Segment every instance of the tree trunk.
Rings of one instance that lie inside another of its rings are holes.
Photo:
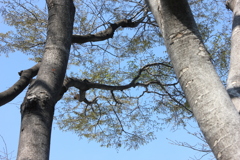
[[[240,8],[237,6],[240,6],[240,1],[238,0],[228,0],[226,3],[228,8],[232,10],[234,14],[232,29],[231,47],[231,51],[230,68],[227,83],[227,90],[238,112],[240,111],[240,60],[240,53],[239,55],[240,47],[239,43],[240,41],[240,31],[239,33],[240,27]]]
[[[176,74],[183,90],[190,105],[191,106],[196,119],[208,143],[217,159],[222,160],[228,160],[226,159],[236,160],[240,160],[240,118],[237,111],[232,102],[226,90],[220,80],[211,62],[210,57],[202,41],[188,4],[187,0],[146,0],[160,28],[172,63]]]
[[[70,49],[74,18],[75,8],[72,0],[47,0],[48,10],[49,15],[48,22],[48,26],[47,39],[45,48],[45,52],[43,58],[36,80],[32,82],[27,92],[25,99],[21,106],[21,117],[22,115],[20,135],[17,160],[49,160],[51,130],[53,117],[54,109],[60,90],[62,86],[67,66]]]

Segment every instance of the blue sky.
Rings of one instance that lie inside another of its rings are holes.
[[[159,160],[190,160],[195,157],[200,158],[202,154],[196,151],[186,148],[177,146],[170,144],[168,139],[186,142],[193,144],[200,142],[197,138],[190,135],[184,130],[180,129],[176,131],[172,131],[165,125],[166,129],[157,133],[157,139],[144,146],[142,146],[137,150],[133,150],[127,151],[124,149],[117,150],[113,148],[103,148],[97,143],[93,141],[89,142],[86,138],[81,139],[75,134],[71,132],[61,132],[54,123],[52,132],[51,149],[50,159],[53,160],[111,160]],[[16,158],[20,126],[20,111],[19,109],[25,95],[25,93],[22,93],[10,103],[0,107],[0,135],[4,138],[8,151],[12,155],[12,159]],[[19,52],[11,53],[8,58],[4,55],[0,55],[0,77],[1,75],[0,84],[0,92],[1,92],[12,86],[19,78],[18,72],[22,70],[27,69],[33,66],[34,62],[28,60],[29,57]],[[3,24],[0,18],[0,24],[1,32],[8,30],[10,28]],[[0,138],[0,156],[5,148],[3,141]],[[193,132],[198,130],[196,128],[191,127],[187,129]],[[197,123],[191,122],[191,126],[197,126]],[[202,160],[208,160],[209,156],[202,158]]]
[[[81,139],[71,132],[64,132],[60,131],[56,125],[53,125],[52,139],[51,144],[51,160],[65,160],[69,159],[74,160],[122,160],[130,160],[134,159],[139,160],[176,160],[174,159],[182,160],[186,160],[190,159],[195,156],[199,158],[202,155],[195,151],[190,149],[169,144],[169,142],[167,139],[175,140],[185,142],[192,144],[199,142],[196,138],[190,135],[184,130],[181,129],[174,132],[172,131],[166,125],[166,129],[157,133],[157,139],[144,146],[142,146],[137,150],[133,150],[127,151],[124,149],[117,150],[112,148],[103,148],[97,143],[93,141],[89,142],[86,138]],[[23,93],[11,102],[5,105],[0,107],[0,134],[4,139],[7,145],[8,152],[12,152],[12,156],[15,157],[17,153],[18,140],[19,136],[20,124],[20,113],[19,108],[22,101],[24,97],[25,93]],[[27,56],[19,52],[10,54],[7,59],[4,55],[0,56],[0,65],[1,63],[0,72],[1,76],[0,83],[0,92],[4,91],[17,81],[19,77],[18,72],[22,70],[27,69],[34,65],[33,61],[29,61]],[[0,139],[0,151],[3,151],[4,143]],[[197,130],[191,127],[192,128],[187,128],[191,131]],[[196,124],[192,122],[191,125],[196,126]],[[201,160],[210,159],[206,157]]]

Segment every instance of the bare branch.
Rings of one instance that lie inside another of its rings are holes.
[[[142,18],[138,20],[133,22],[132,19],[124,19],[112,24],[113,23],[109,23],[110,25],[106,30],[98,32],[94,34],[82,35],[73,35],[72,38],[72,43],[76,43],[81,44],[88,42],[91,42],[102,41],[113,37],[115,30],[120,27],[124,28],[127,27],[133,28],[138,26],[142,21],[145,17],[142,17]]]
[[[87,90],[92,89],[97,89],[110,90],[113,98],[115,101],[116,102],[121,104],[121,103],[117,101],[113,93],[114,90],[121,90],[121,91],[126,89],[133,88],[137,86],[146,87],[152,84],[157,84],[161,86],[165,86],[163,84],[158,81],[152,81],[144,83],[136,83],[136,82],[141,75],[143,71],[144,71],[150,67],[153,66],[163,65],[167,67],[172,67],[168,65],[163,63],[153,63],[143,66],[138,72],[138,73],[129,84],[125,85],[121,85],[115,86],[102,84],[91,82],[90,83],[87,79],[83,80],[75,78],[66,78],[63,85],[62,90],[59,96],[59,99],[61,99],[63,95],[68,89],[70,87],[74,87],[80,90],[78,94],[74,96],[74,99],[78,99],[80,102],[84,102],[83,101],[87,104],[97,103],[96,102],[97,97],[94,100],[90,101],[87,100],[85,96]],[[169,86],[170,84],[168,84],[166,85]],[[171,84],[172,85],[174,85],[175,84]]]
[[[114,94],[113,90],[111,90],[111,94],[115,102],[119,104],[123,104],[117,100]]]
[[[145,84],[140,83],[136,83],[137,79],[141,76],[141,73],[149,67],[153,66],[162,65],[169,67],[172,67],[162,63],[154,63],[146,65],[140,69],[137,76],[133,78],[133,79],[130,83],[126,85],[122,85],[114,86],[102,84],[91,82],[90,82],[87,80],[86,79],[84,80],[73,78],[67,78],[65,82],[65,87],[67,88],[71,87],[75,87],[81,90],[87,90],[91,88],[94,88],[106,90],[123,90],[138,86],[144,86],[149,85],[155,83],[155,84],[160,82],[155,81],[153,82],[149,82]]]
[[[213,152],[209,149],[205,147],[207,146],[204,144],[203,144],[191,145],[185,142],[180,142],[175,140],[175,141],[168,139],[169,140],[171,144],[179,146],[181,146],[195,150],[201,152],[205,152],[210,153]],[[200,147],[198,146],[200,145]]]
[[[41,64],[42,63],[39,63],[29,69],[25,70],[19,72],[20,78],[14,85],[5,91],[0,93],[0,106],[1,106],[11,101],[23,91],[28,85],[31,81],[33,77],[37,75],[39,68]]]
[[[96,103],[97,103],[97,97],[96,97],[91,101],[90,102],[87,98],[86,100],[86,91],[84,91],[80,90],[78,95],[77,93],[74,97],[74,99],[76,99],[80,102],[84,102],[89,105]]]

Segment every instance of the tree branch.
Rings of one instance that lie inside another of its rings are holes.
[[[123,104],[117,100],[114,94],[113,90],[111,90],[111,93],[112,97],[116,103],[121,104]]]
[[[145,16],[134,22],[133,23],[132,19],[125,19],[118,21],[115,23],[109,23],[110,25],[106,30],[98,32],[94,34],[82,35],[73,35],[72,38],[72,43],[76,43],[81,44],[88,42],[93,42],[102,41],[113,37],[115,30],[120,27],[124,28],[127,27],[133,28],[138,26],[143,20],[145,17]]]
[[[74,87],[80,90],[78,95],[76,95],[75,94],[74,99],[78,99],[81,103],[83,101],[88,104],[91,104],[96,102],[96,97],[94,100],[90,101],[87,100],[85,96],[87,90],[92,89],[97,89],[110,90],[111,93],[114,99],[114,96],[113,91],[116,90],[123,90],[138,86],[146,87],[151,84],[155,84],[164,85],[157,81],[152,81],[145,83],[136,83],[137,79],[141,76],[142,72],[146,70],[147,68],[152,66],[163,65],[167,67],[172,67],[168,65],[163,63],[153,63],[143,66],[138,72],[138,73],[132,80],[129,84],[125,85],[121,85],[115,86],[102,84],[91,82],[90,83],[87,79],[83,80],[75,78],[66,78],[63,85],[62,90],[60,94],[59,99],[61,99],[63,95],[68,89],[70,87]],[[167,85],[169,85],[168,83]]]
[[[23,70],[18,73],[20,75],[20,79],[11,87],[5,91],[0,93],[0,106],[1,106],[11,101],[23,91],[28,85],[31,81],[33,77],[37,75],[39,68],[41,64],[42,63],[39,63],[37,64],[31,68],[26,70]]]

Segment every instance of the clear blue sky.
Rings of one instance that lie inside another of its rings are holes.
[[[50,159],[53,160],[187,160],[195,157],[200,158],[202,154],[196,151],[190,149],[169,144],[168,139],[180,141],[195,144],[200,141],[196,138],[186,133],[186,131],[181,129],[174,132],[167,128],[160,132],[156,133],[157,139],[144,146],[142,146],[137,150],[126,151],[125,149],[121,149],[118,151],[112,148],[101,148],[99,144],[92,141],[90,142],[85,138],[81,139],[71,132],[61,132],[54,123],[52,132],[51,151]],[[18,141],[20,128],[20,111],[19,109],[25,95],[25,92],[11,102],[5,105],[0,107],[0,134],[4,139],[7,145],[8,152],[12,154],[12,159],[15,159],[17,152]],[[19,53],[11,53],[7,59],[4,55],[0,55],[0,92],[1,92],[12,86],[19,78],[18,73],[20,71],[31,67],[35,64],[27,59],[30,58],[23,54],[18,52]],[[0,19],[0,24],[1,32],[8,30],[9,28],[2,23],[2,19]],[[4,143],[0,138],[0,155],[4,148]],[[209,160],[209,156],[202,158],[202,160]],[[189,131],[197,131],[193,128],[188,128]],[[192,122],[190,125],[197,126],[197,124]]]
[[[56,125],[53,125],[52,139],[51,144],[51,160],[113,160],[157,160],[187,160],[195,156],[199,158],[200,154],[196,151],[182,147],[171,145],[167,139],[176,140],[185,142],[189,142],[191,144],[195,144],[198,142],[196,138],[192,136],[187,134],[186,130],[178,130],[174,132],[169,130],[168,128],[162,131],[157,133],[157,139],[146,145],[141,147],[137,150],[133,150],[127,151],[125,149],[121,149],[117,152],[115,149],[109,148],[101,148],[98,143],[92,141],[88,144],[88,140],[84,138],[80,140],[74,133],[70,132],[63,132],[58,129]],[[15,99],[11,102],[1,107],[0,108],[0,134],[4,139],[7,145],[8,152],[12,152],[12,156],[16,156],[17,152],[17,148],[20,128],[20,112],[19,108],[22,101],[26,93],[20,95]],[[21,53],[11,53],[7,59],[4,55],[0,56],[0,65],[1,63],[0,72],[1,77],[0,82],[0,92],[4,91],[17,81],[19,77],[18,72],[22,70],[27,69],[33,66],[35,64],[31,61],[29,61],[27,56]],[[0,140],[0,150],[2,151],[4,146],[2,140]],[[209,159],[207,158],[203,158],[202,160]],[[189,128],[189,130],[193,130],[193,128]],[[196,126],[196,124],[192,124]]]

